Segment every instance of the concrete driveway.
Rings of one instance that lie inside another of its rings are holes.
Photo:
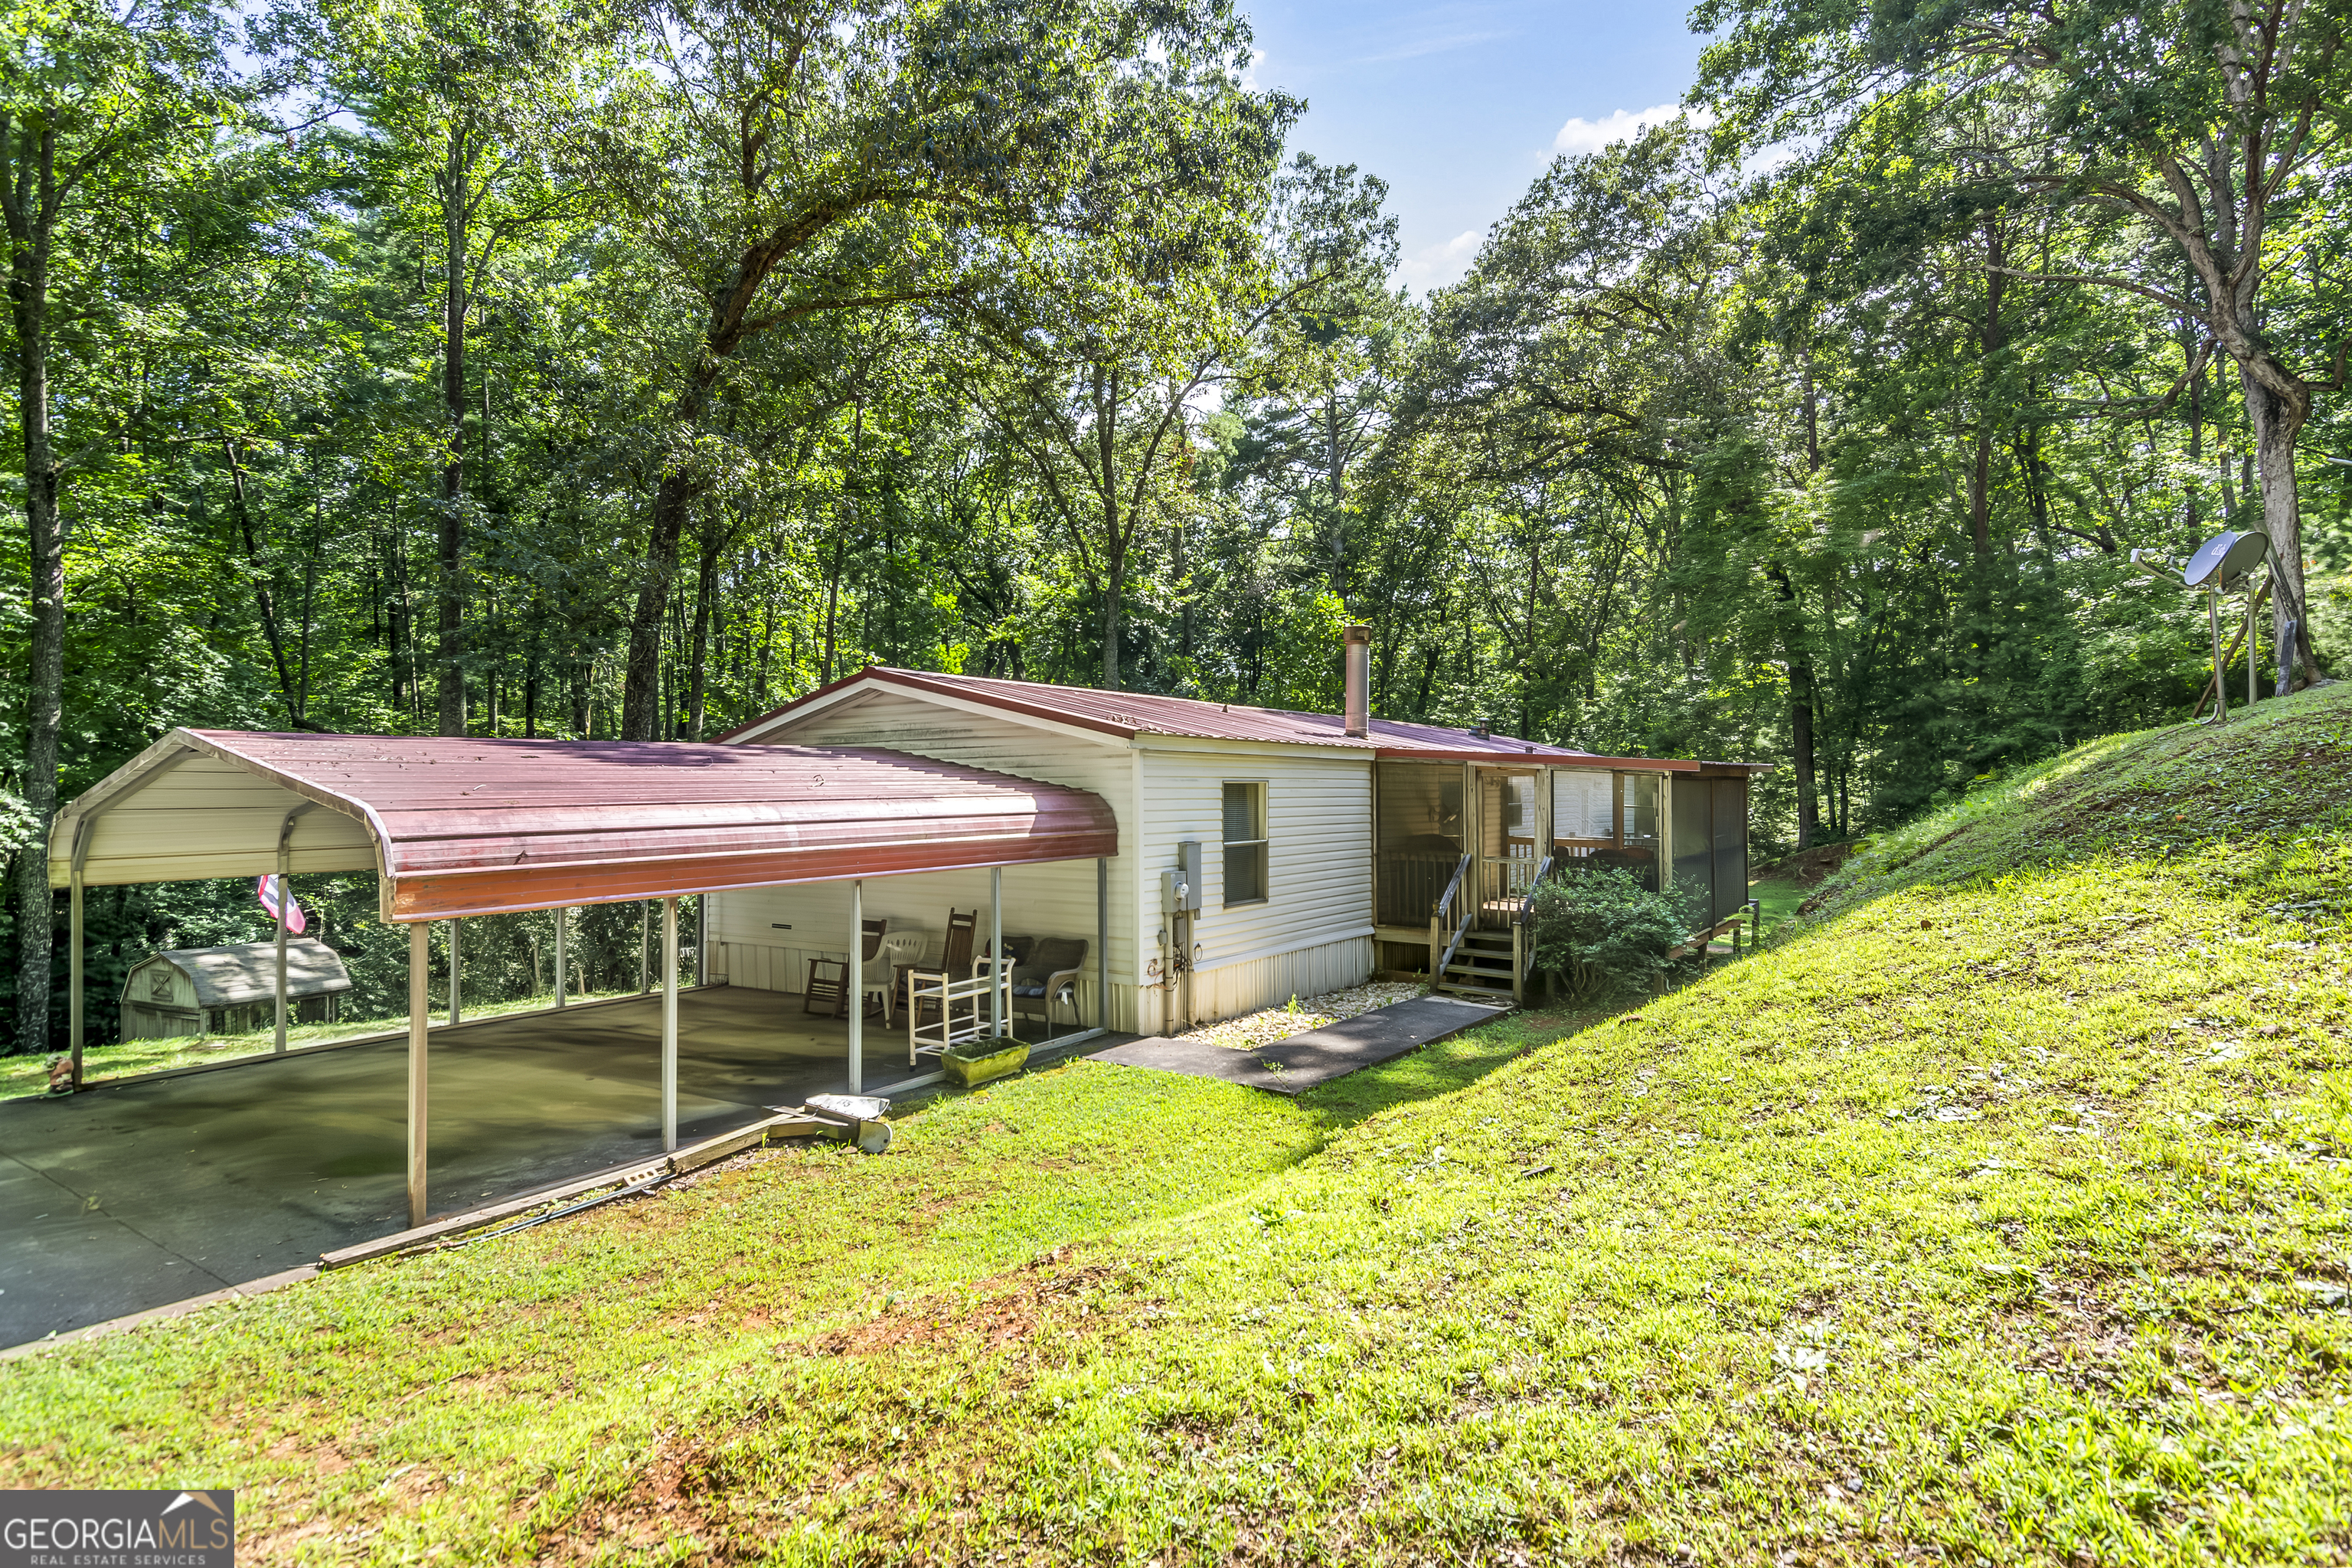
[[[392,1038],[246,1060],[215,1069],[95,1088],[67,1099],[0,1100],[0,1348],[313,1264],[321,1253],[404,1229],[405,1041]],[[455,1213],[659,1153],[658,997],[647,996],[434,1029],[430,1043],[430,1189],[434,1214]],[[845,1082],[846,1025],[802,1016],[798,996],[721,986],[680,996],[679,1141],[712,1136]],[[904,1041],[875,1022],[866,1028],[866,1084],[886,1085],[907,1075]]]

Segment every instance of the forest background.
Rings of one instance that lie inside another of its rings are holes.
[[[2210,667],[2204,604],[2133,568],[2134,550],[2172,565],[2221,528],[2267,532],[2281,563],[2253,649],[2265,692],[2321,678],[2352,635],[2344,255],[2352,63],[2342,5],[2288,5],[1872,7],[1710,1],[1692,19],[1711,39],[1685,117],[1544,172],[1454,286],[1410,295],[1377,174],[1286,151],[1303,104],[1250,83],[1248,23],[1223,1],[284,0],[271,7],[12,0],[0,46],[0,199],[9,231],[7,466],[19,518],[0,561],[0,824],[11,866],[0,1036],[20,1051],[62,1044],[60,911],[41,847],[53,810],[173,727],[701,740],[871,662],[1332,711],[1341,626],[1372,626],[1374,711],[1631,753],[1767,760],[1755,831],[1766,851],[1872,832],[2085,735],[2189,715]],[[151,951],[263,936],[250,883],[97,889],[89,914],[92,1039],[109,1039],[123,970]],[[401,1008],[401,944],[375,923],[372,879],[295,879],[377,1016]],[[468,998],[530,994],[551,983],[536,916],[468,931]],[[575,987],[626,986],[642,952],[635,908],[584,918]]]

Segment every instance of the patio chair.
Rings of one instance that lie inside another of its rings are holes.
[[[899,931],[881,938],[874,961],[866,967],[863,979],[864,998],[880,997],[880,1011],[887,1026],[893,1018],[896,998],[900,988],[900,973],[919,963],[926,940],[920,931]]]
[[[1050,1039],[1054,1026],[1053,1008],[1057,1001],[1069,1008],[1072,1026],[1080,1025],[1075,991],[1087,960],[1089,946],[1086,940],[1050,937],[1034,940],[1024,962],[1016,963],[1012,976],[1012,1012],[1016,1016],[1042,1017]]]
[[[1005,956],[1012,966],[1015,969],[1027,963],[1035,940],[1029,936],[1008,933],[1003,938]],[[989,963],[992,954],[988,946],[984,943],[980,947],[975,964],[975,973]]]
[[[847,957],[835,958],[828,955],[810,958],[803,991],[803,1016],[818,1012],[822,1003],[824,1016],[846,1017],[848,967]],[[873,963],[887,931],[887,917],[865,920],[862,923],[861,962]]]
[[[914,978],[940,982],[969,978],[974,971],[973,955],[980,910],[976,908],[968,913],[950,909],[941,962],[936,968],[929,966],[908,970]],[[925,1007],[938,1013],[941,1005],[935,1001],[917,1001],[911,992],[908,1012],[909,1033],[909,1063],[912,1067],[917,1058],[915,1033]]]

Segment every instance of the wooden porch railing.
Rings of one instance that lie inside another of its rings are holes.
[[[1484,930],[1501,931],[1516,918],[1517,908],[1533,885],[1533,877],[1538,863],[1532,856],[1481,857],[1477,868],[1477,897],[1475,901],[1477,922]]]
[[[1452,877],[1432,909],[1430,943],[1432,984],[1438,983],[1453,960],[1463,936],[1471,926],[1475,911],[1475,900],[1465,896],[1464,884],[1471,870],[1474,857],[1465,853],[1461,857]]]
[[[1529,930],[1535,892],[1554,872],[1554,857],[1546,857],[1536,866],[1511,921],[1513,950],[1512,967],[1512,989],[1514,1003],[1523,1003],[1525,999],[1525,983],[1531,970],[1534,950]]]

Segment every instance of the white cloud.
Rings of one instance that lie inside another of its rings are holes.
[[[1573,155],[1595,153],[1610,144],[1628,141],[1652,127],[1673,120],[1685,112],[1679,103],[1667,103],[1635,111],[1621,109],[1596,121],[1571,117],[1555,135],[1553,152]],[[1694,113],[1694,122],[1704,126],[1711,117]]]
[[[1411,253],[1402,259],[1399,270],[1405,282],[1422,291],[1458,281],[1475,259],[1484,237],[1483,230],[1467,230],[1451,239]]]

